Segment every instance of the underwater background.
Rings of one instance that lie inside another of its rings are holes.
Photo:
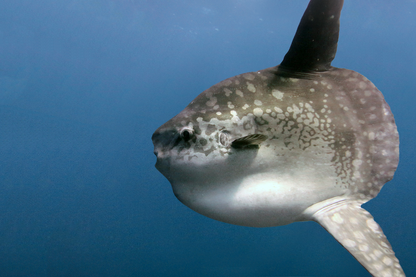
[[[181,204],[172,193],[169,182],[156,170],[151,135],[163,123],[178,113],[202,91],[222,80],[238,74],[274,66],[280,63],[289,47],[308,1],[244,0],[191,0],[0,0],[0,276],[370,276],[365,270],[335,239],[316,223],[306,222],[271,228],[249,228],[218,222],[198,214]],[[341,28],[338,52],[332,65],[354,70],[369,78],[383,93],[395,116],[401,140],[400,164],[393,180],[385,185],[378,197],[364,205],[384,230],[407,276],[416,276],[415,250],[416,210],[416,148],[416,0],[345,0],[341,18]]]

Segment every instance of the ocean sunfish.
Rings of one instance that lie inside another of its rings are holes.
[[[339,32],[339,19],[344,0],[311,0],[301,20],[290,48],[280,65],[262,70],[234,76],[211,87],[200,94],[180,113],[157,129],[152,138],[157,159],[156,167],[171,183],[175,196],[184,204],[202,215],[224,222],[239,225],[257,227],[278,226],[300,221],[316,221],[322,226],[362,264],[374,276],[404,276],[404,272],[381,228],[361,205],[376,196],[384,184],[393,178],[399,159],[399,137],[392,113],[382,94],[371,81],[354,71],[332,67],[331,63],[336,54]]]

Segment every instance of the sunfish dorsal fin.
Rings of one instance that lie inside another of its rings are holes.
[[[365,210],[357,202],[348,202],[334,207],[328,206],[321,209],[314,213],[312,218],[322,226],[345,248],[374,276],[405,276],[397,258],[396,258],[391,246],[379,225],[374,220],[370,213]]]
[[[237,149],[246,148],[257,148],[259,144],[266,140],[268,138],[266,135],[258,134],[253,134],[241,138],[235,139],[237,140],[232,141],[231,146],[234,148],[239,148]]]
[[[336,53],[339,34],[339,23],[340,15],[343,4],[343,0],[319,0],[310,2],[301,20],[289,50],[280,65],[279,69],[284,72],[305,73],[325,71],[331,67],[331,63],[334,58]]]

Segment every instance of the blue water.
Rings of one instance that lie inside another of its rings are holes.
[[[259,229],[234,226],[208,219],[183,206],[173,195],[169,183],[154,167],[155,159],[150,138],[156,128],[179,112],[202,91],[225,78],[279,64],[288,48],[308,1],[240,0],[211,1],[119,0],[0,0],[0,276],[369,276],[359,263],[316,223],[298,223],[280,227]],[[411,0],[393,1],[345,0],[341,21],[341,34],[335,66],[356,70],[371,79],[384,94],[395,116],[401,137],[401,160],[394,179],[385,186],[378,197],[365,205],[382,227],[409,277],[416,273],[414,260],[416,220],[415,105],[416,77],[416,2]]]

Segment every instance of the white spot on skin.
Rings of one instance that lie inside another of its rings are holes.
[[[367,86],[365,82],[360,82],[359,85],[360,90],[361,89],[365,89]]]
[[[392,259],[391,259],[388,257],[384,257],[382,261],[385,265],[389,266],[393,263]]]
[[[362,164],[362,160],[359,160],[357,159],[352,162],[353,166],[357,168]]]
[[[343,243],[347,248],[351,248],[356,246],[356,242],[352,240],[348,239],[347,239],[343,241]]]
[[[221,115],[223,113],[219,112],[216,112],[217,115]]]
[[[368,136],[369,140],[374,140],[375,139],[375,135],[374,132],[369,132]]]
[[[230,111],[230,114],[234,116],[237,116],[237,112],[235,110],[231,110],[233,111]]]
[[[232,81],[230,80],[225,80],[224,82],[223,80],[223,85],[226,86],[228,86],[232,84]]]
[[[278,90],[274,89],[272,90],[272,94],[276,99],[281,100],[283,99],[284,93]]]
[[[250,80],[251,81],[255,79],[255,76],[254,75],[250,73],[245,73],[247,74],[243,74],[243,78],[247,79],[245,80]]]
[[[383,254],[381,251],[376,249],[376,250],[373,251],[374,255],[378,258],[382,256]]]
[[[259,100],[254,100],[254,104],[258,106],[261,106],[262,104],[263,103]]]
[[[310,92],[315,92],[315,89],[314,88],[310,88]]]
[[[246,104],[241,108],[245,110],[249,107],[250,107],[250,106]]]
[[[365,252],[367,252],[369,248],[367,244],[361,244],[363,245],[359,245],[359,250]]]
[[[216,97],[212,97],[209,101],[206,102],[206,105],[211,107],[215,106],[216,102],[217,104],[217,99]]]
[[[256,90],[255,86],[251,83],[247,82],[247,89],[251,92],[255,93],[256,91]]]
[[[230,89],[226,88],[224,90],[225,94],[227,97],[231,95],[232,93],[232,91]]]
[[[255,108],[253,111],[253,113],[254,115],[259,117],[263,115],[263,110],[259,108]]]
[[[343,223],[344,220],[343,219],[339,214],[340,213],[335,213],[332,217],[332,221],[333,221],[339,224]]]
[[[238,90],[236,90],[236,94],[241,97],[244,97],[244,95],[242,91]]]
[[[372,219],[368,219],[366,222],[367,226],[375,233],[379,233],[379,227],[377,223],[371,218]]]
[[[283,113],[283,110],[277,107],[274,107],[274,110],[279,113]]]

